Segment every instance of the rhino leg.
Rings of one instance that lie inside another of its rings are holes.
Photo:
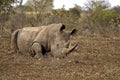
[[[42,49],[39,43],[34,43],[31,48],[31,53],[32,57],[39,58],[43,56],[42,53]]]

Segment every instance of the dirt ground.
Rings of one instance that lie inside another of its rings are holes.
[[[69,56],[63,59],[58,59],[50,57],[48,57],[40,59],[33,58],[29,56],[22,55],[14,53],[15,54],[10,54],[9,51],[10,51],[9,46],[10,46],[10,42],[8,38],[0,38],[0,80],[120,80],[120,38],[112,38],[94,37],[85,37],[79,36],[74,38],[73,37],[72,41],[79,41],[79,45],[76,49],[76,50],[72,52]]]

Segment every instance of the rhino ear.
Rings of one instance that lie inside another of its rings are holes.
[[[77,29],[73,29],[70,33],[70,35],[73,35],[77,33]]]
[[[62,31],[66,28],[64,24],[62,24],[61,28],[60,26],[60,31]]]

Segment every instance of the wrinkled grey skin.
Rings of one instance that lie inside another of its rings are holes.
[[[11,47],[14,51],[15,52],[21,52],[23,53],[28,52],[32,55],[31,56],[39,57],[45,55],[50,55],[54,57],[63,57],[67,55],[75,49],[77,45],[77,42],[74,46],[70,46],[70,41],[69,43],[70,36],[74,34],[76,31],[74,28],[71,32],[65,31],[65,25],[64,25],[60,23],[58,24],[52,24],[47,26],[35,27],[27,27],[20,29],[17,30],[13,32],[11,40]]]

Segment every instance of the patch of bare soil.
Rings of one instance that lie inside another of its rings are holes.
[[[63,59],[59,59],[48,57],[39,59],[33,58],[29,56],[22,55],[14,53],[15,54],[10,54],[9,51],[9,39],[0,39],[0,80],[120,80],[120,38],[110,38],[92,37],[82,37],[78,36],[80,37],[76,37],[71,41],[79,41],[79,45],[76,50],[72,52],[69,56]]]

